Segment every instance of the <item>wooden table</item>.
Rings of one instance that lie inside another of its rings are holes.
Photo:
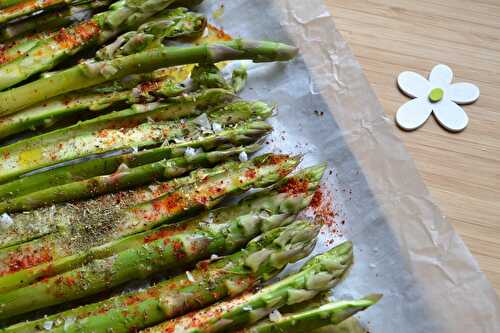
[[[406,145],[435,200],[466,243],[500,295],[500,0],[326,0],[339,29],[352,48],[388,115],[393,118],[399,106],[408,100],[395,86],[396,75],[404,70],[412,70],[426,76],[435,64],[443,63],[449,65],[455,72],[455,81],[465,81],[477,84],[481,90],[481,96],[477,103],[464,107],[470,118],[469,128],[459,134],[451,134],[443,130],[432,117],[421,129],[414,132],[397,131]]]

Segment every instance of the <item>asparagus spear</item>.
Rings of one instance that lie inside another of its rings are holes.
[[[0,40],[9,40],[15,38],[20,38],[28,33],[41,32],[51,32],[62,27],[90,19],[95,12],[99,9],[109,5],[113,1],[109,0],[99,0],[81,4],[69,6],[58,11],[44,11],[39,14],[30,16],[22,20],[10,23],[6,26],[0,29]]]
[[[125,166],[133,168],[166,159],[184,156],[188,147],[195,149],[208,151],[222,147],[253,143],[271,131],[272,127],[264,121],[248,121],[231,128],[207,136],[203,135],[193,137],[190,141],[168,144],[161,147],[102,158],[91,159],[77,164],[73,164],[22,177],[16,180],[0,185],[0,199],[6,200],[22,196],[49,188],[86,180],[90,178],[116,173],[120,166]]]
[[[135,105],[128,109],[105,115],[67,127],[17,142],[8,146],[0,147],[0,153],[4,158],[0,163],[0,182],[5,182],[30,171],[78,158],[120,149],[151,147],[166,141],[185,140],[201,132],[203,128],[193,119],[188,119],[183,124],[181,118],[199,115],[203,109],[216,108],[206,116],[211,121],[227,125],[233,124],[257,116],[267,118],[272,112],[271,108],[260,102],[236,102],[224,109],[217,109],[217,105],[223,105],[228,101],[236,97],[230,93],[222,90],[208,90],[201,93],[182,98],[177,101],[166,103],[156,103],[144,105]]]
[[[25,195],[11,199],[6,200],[0,203],[0,212],[11,212],[29,210],[45,206],[49,206],[57,203],[92,198],[106,193],[115,192],[151,183],[155,181],[162,181],[178,177],[201,166],[206,167],[229,159],[234,155],[238,156],[241,153],[252,153],[259,149],[259,144],[246,147],[234,148],[223,151],[202,152],[197,154],[192,148],[194,156],[188,155],[168,160],[163,160],[156,162],[147,164],[134,168],[127,168],[119,169],[113,174],[94,177],[79,181],[58,186],[54,186]]]
[[[115,241],[83,251],[73,252],[67,245],[72,234],[55,234],[40,238],[30,242],[8,248],[0,251],[0,292],[4,292],[25,286],[44,278],[73,269],[93,259],[98,259],[113,255],[125,249],[132,248],[157,239],[174,236],[178,233],[197,230],[212,229],[216,226],[227,226],[227,228],[217,227],[213,235],[221,235],[226,238],[224,245],[226,249],[217,254],[227,254],[248,240],[248,237],[233,238],[225,235],[242,232],[253,235],[256,231],[247,225],[261,224],[260,229],[268,230],[275,227],[286,224],[290,218],[309,205],[313,195],[318,186],[325,167],[323,164],[303,170],[295,175],[284,179],[273,187],[254,194],[237,204],[203,213],[185,222],[170,226],[166,226]],[[210,225],[206,226],[205,221],[210,221]],[[25,264],[23,258],[29,258]],[[237,224],[241,228],[235,230]]]
[[[145,51],[131,55],[117,58],[112,60],[93,63],[83,63],[57,73],[49,77],[40,79],[16,88],[11,89],[0,93],[0,115],[14,113],[26,107],[58,95],[93,86],[107,81],[111,81],[134,73],[151,71],[159,68],[187,64],[208,62],[213,63],[228,60],[250,59],[258,62],[275,61],[288,61],[296,55],[298,49],[284,44],[260,41],[238,40],[226,42],[209,43],[190,47],[163,47]],[[0,68],[0,77],[2,77],[2,68]]]
[[[74,309],[36,321],[20,323],[5,329],[6,332],[33,332],[50,321],[52,330],[56,332],[127,332],[149,326],[189,311],[203,307],[227,296],[234,296],[262,281],[267,280],[274,276],[286,265],[306,256],[312,249],[319,229],[314,225],[300,220],[288,226],[270,230],[249,243],[244,250],[212,262],[200,262],[196,269],[162,282],[143,291],[138,291]],[[5,317],[11,315],[0,308],[0,316]],[[261,253],[266,253],[267,257],[261,258]],[[60,288],[64,290],[63,283]]]
[[[340,279],[352,262],[352,246],[351,242],[346,242],[329,251],[310,260],[299,272],[265,288],[254,294],[249,293],[235,299],[217,304],[197,312],[188,314],[171,320],[154,327],[144,330],[149,333],[158,332],[176,332],[195,333],[232,331],[252,324],[267,316],[274,310],[283,306],[302,302],[311,299],[321,292],[332,288]],[[268,253],[263,253],[254,257],[257,263],[267,257]]]
[[[261,323],[245,329],[240,333],[278,333],[282,332],[293,333],[300,333],[321,328],[330,325],[338,325],[356,313],[364,310],[378,302],[382,296],[378,294],[373,294],[357,300],[350,300],[338,301],[327,304],[315,309],[286,316],[273,322],[269,321]]]
[[[239,333],[245,333],[248,329],[262,324],[264,325],[268,323],[272,320],[274,322],[278,322],[285,317],[291,316],[316,309],[332,302],[329,295],[331,291],[327,291],[308,301],[289,306],[285,306],[274,312],[269,317],[262,320],[257,323],[238,332]],[[351,317],[336,325],[326,325],[316,329],[311,328],[310,332],[315,333],[367,333],[367,331],[363,328],[361,323],[355,317]]]
[[[131,191],[132,195],[120,193],[100,197],[94,200],[65,205],[25,214],[18,214],[14,223],[4,229],[0,237],[0,241],[3,246],[15,245],[53,232],[59,229],[68,229],[72,236],[72,242],[66,245],[73,247],[88,247],[100,245],[112,240],[153,228],[157,226],[212,207],[228,196],[239,193],[253,187],[267,186],[276,182],[292,171],[299,162],[301,158],[282,155],[267,154],[242,163],[229,162],[211,169],[194,171],[194,176],[189,177],[174,190],[169,182],[153,186],[148,186],[145,190]],[[134,205],[134,201],[143,203]],[[179,180],[173,180],[174,185]],[[40,216],[49,216],[41,219]]]
[[[37,73],[49,70],[68,57],[89,46],[102,44],[114,37],[121,32],[134,29],[141,24],[147,21],[150,17],[163,10],[176,0],[122,0],[111,5],[107,11],[95,15],[90,19],[68,28],[62,28],[52,37],[42,40],[22,58],[0,67],[0,90],[11,87]]]

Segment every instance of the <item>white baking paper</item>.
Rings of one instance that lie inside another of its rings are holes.
[[[500,307],[496,294],[466,247],[432,201],[411,159],[394,133],[394,122],[387,118],[348,46],[336,29],[331,15],[321,0],[206,0],[201,9],[213,17],[211,21],[233,36],[287,42],[300,47],[300,57],[290,63],[251,65],[249,86],[243,93],[244,97],[256,98],[279,104],[279,114],[271,121],[276,128],[267,150],[304,153],[304,166],[327,160],[333,172],[325,178],[326,185],[333,195],[333,204],[339,213],[338,221],[345,220],[345,225],[339,223],[343,236],[355,242],[355,264],[349,276],[334,291],[336,297],[353,298],[376,292],[384,293],[382,301],[359,316],[370,332],[500,332]],[[327,242],[330,236],[324,235],[316,251],[320,251],[332,246]]]

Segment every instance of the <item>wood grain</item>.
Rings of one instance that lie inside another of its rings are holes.
[[[412,132],[398,131],[413,158],[433,197],[477,259],[500,296],[500,0],[369,0],[326,0],[339,29],[353,50],[388,115],[394,117],[396,110],[408,99],[399,92],[395,84],[396,77],[402,70],[412,70],[426,76],[435,64],[442,63],[449,65],[455,71],[455,81],[465,81],[477,84],[481,90],[481,96],[477,103],[464,107],[470,118],[470,125],[463,133],[453,134],[444,131],[432,117],[420,130]]]

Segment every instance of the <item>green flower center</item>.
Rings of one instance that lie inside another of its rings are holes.
[[[434,103],[441,101],[443,97],[444,93],[443,89],[439,88],[436,88],[432,89],[428,97],[431,102]]]

